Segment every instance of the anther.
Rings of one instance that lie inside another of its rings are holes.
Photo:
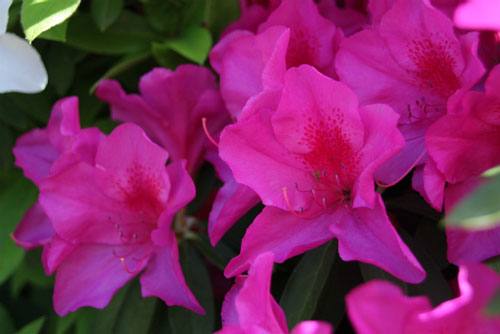
[[[213,138],[210,134],[208,130],[206,122],[207,120],[204,116],[202,119],[202,126],[205,133],[205,134],[211,143],[218,147],[218,144]]]
[[[326,209],[327,208],[326,203],[326,197],[323,197],[322,200],[323,208]]]
[[[120,228],[120,226],[117,222],[115,225],[115,229],[118,231]]]
[[[137,234],[135,233],[133,233],[133,239],[137,239]]]

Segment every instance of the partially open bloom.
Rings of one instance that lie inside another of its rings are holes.
[[[221,136],[220,145],[220,155],[229,165],[237,181],[248,186],[259,195],[266,207],[248,229],[242,242],[241,253],[228,264],[225,273],[230,276],[244,272],[258,254],[267,251],[274,252],[276,262],[280,262],[313,248],[335,237],[339,238],[339,254],[345,260],[360,260],[378,265],[404,280],[415,282],[422,280],[425,274],[417,261],[403,242],[387,217],[381,196],[374,191],[373,175],[378,167],[402,148],[405,142],[396,128],[398,116],[387,105],[373,105],[359,108],[357,99],[353,92],[343,84],[325,76],[309,65],[304,65],[286,71],[284,91],[267,91],[248,103],[236,124],[226,127]]]
[[[44,266],[49,274],[57,269],[54,296],[54,308],[58,314],[64,315],[83,306],[103,307],[107,305],[115,291],[132,278],[144,270],[140,278],[143,296],[157,296],[170,305],[181,305],[202,314],[202,309],[186,285],[179,263],[176,237],[171,225],[174,215],[195,196],[194,184],[186,171],[184,162],[177,161],[165,166],[168,156],[167,152],[149,140],[142,129],[132,124],[119,125],[108,137],[77,138],[72,150],[62,155],[54,162],[51,175],[40,183],[39,201],[50,220],[56,233],[52,241],[44,247],[43,258]]]
[[[235,117],[239,115],[245,104],[250,98],[267,89],[278,89],[282,87],[284,75],[287,68],[308,64],[314,66],[319,70],[332,77],[336,77],[334,66],[335,53],[343,36],[342,31],[331,22],[319,14],[316,4],[311,0],[285,0],[279,7],[275,9],[266,21],[259,25],[257,35],[248,31],[237,30],[226,36],[215,46],[210,55],[211,64],[221,77],[221,93],[228,109]]]
[[[472,91],[465,94],[462,100],[450,109],[448,114],[437,121],[429,128],[426,139],[426,143],[430,157],[435,165],[434,171],[424,176],[426,188],[426,194],[430,197],[444,197],[446,211],[450,211],[460,199],[466,195],[480,183],[479,176],[488,169],[500,164],[500,119],[499,115],[500,101],[500,66],[496,66],[490,73],[484,85],[485,92]],[[458,264],[468,261],[481,261],[500,254],[497,240],[500,236],[500,228],[495,228],[488,231],[465,231],[448,227],[447,231],[448,247],[448,260],[453,263]],[[439,185],[431,180],[441,179]],[[449,184],[445,190],[445,183]]]
[[[222,308],[222,317],[223,329],[217,332],[217,334],[289,334],[284,313],[273,297],[270,292],[271,279],[273,263],[273,254],[268,252],[260,255],[254,260],[248,272],[248,276],[242,275],[237,277],[235,283],[226,296]],[[291,334],[332,334],[333,330],[328,323],[317,321],[302,321],[292,330]]]
[[[347,295],[346,301],[349,317],[358,334],[424,334],[497,334],[500,323],[500,316],[491,317],[483,314],[483,309],[500,286],[500,277],[495,272],[484,265],[476,263],[470,263],[460,266],[458,280],[460,295],[433,308],[427,297],[405,297],[400,288],[386,281],[372,281],[356,288]]]
[[[422,0],[400,0],[395,2],[374,26],[351,36],[343,41],[337,55],[336,66],[340,80],[352,88],[359,98],[361,104],[386,103],[401,115],[398,126],[406,141],[406,148],[378,170],[376,177],[385,183],[391,184],[398,181],[415,166],[426,162],[425,135],[429,126],[446,113],[446,106],[449,99],[460,100],[461,94],[470,89],[483,74],[484,69],[476,54],[478,38],[477,33],[457,35],[453,29],[453,23],[445,15]]]
[[[78,99],[74,97],[69,97],[60,100],[53,106],[47,127],[43,129],[35,129],[19,137],[13,150],[16,159],[15,164],[23,170],[25,176],[37,185],[49,176],[52,165],[59,156],[71,149],[76,136],[81,132],[79,122]],[[35,203],[26,213],[14,232],[13,237],[18,245],[23,246],[26,250],[43,245],[50,241],[55,233],[47,217],[38,203]],[[83,132],[94,131],[96,129],[87,129]]]
[[[179,161],[185,159],[187,163],[186,168],[190,174],[195,173],[203,162],[208,142],[202,127],[202,118],[207,118],[207,125],[210,132],[214,133],[218,131],[230,120],[219,94],[214,75],[205,67],[190,65],[181,65],[174,71],[162,68],[157,68],[141,77],[139,85],[140,95],[134,94],[127,95],[116,80],[104,80],[100,82],[96,90],[96,95],[102,100],[110,104],[112,116],[114,120],[125,122],[132,122],[140,126],[153,141],[168,151],[172,161]]]

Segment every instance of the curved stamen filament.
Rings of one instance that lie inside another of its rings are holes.
[[[314,214],[320,211],[323,208],[319,208],[316,210],[311,211],[305,214],[301,213],[303,212],[298,213],[298,212],[294,210],[290,203],[287,192],[287,187],[283,187],[282,189],[285,201],[286,204],[292,214],[297,217],[301,218],[305,218],[309,217]],[[326,199],[324,198],[325,206],[326,204]]]
[[[141,269],[143,263],[145,259],[147,254],[146,254],[149,247],[149,245],[146,247],[145,247],[138,264],[135,270],[131,271],[127,266],[125,262],[125,258],[123,257],[120,258],[120,261],[123,267],[127,273],[132,274],[137,274]]]
[[[205,134],[211,143],[215,145],[218,149],[218,144],[213,138],[210,134],[208,130],[206,122],[207,122],[207,120],[204,116],[202,119],[202,126]]]
[[[376,185],[382,188],[387,188],[393,186],[399,182],[415,167],[425,154],[427,152],[425,148],[422,153],[419,156],[405,172],[402,176],[393,182],[389,184],[383,184],[379,182],[379,181],[375,179],[375,183],[378,184]]]

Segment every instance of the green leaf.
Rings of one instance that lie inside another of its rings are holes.
[[[101,80],[114,77],[124,72],[134,66],[142,62],[151,57],[151,51],[147,50],[147,51],[129,54],[124,57],[118,62],[114,65],[92,86],[89,93],[92,94]]]
[[[39,35],[39,38],[41,38],[54,41],[65,42],[66,40],[66,35],[68,24],[68,20],[65,21],[53,27],[46,31],[45,31]]]
[[[360,269],[365,282],[368,282],[372,280],[384,280],[389,281],[397,285],[406,293],[408,288],[406,283],[398,279],[379,267],[363,262],[359,262]]]
[[[485,311],[486,314],[492,316],[499,316],[500,314],[500,290],[499,288],[495,294],[495,295],[489,303]]]
[[[324,245],[305,253],[295,268],[286,285],[280,300],[280,304],[286,315],[288,327],[292,328],[299,322],[305,320],[309,320],[314,313],[332,265],[336,255],[337,247],[337,242],[331,241]]]
[[[204,233],[195,233],[189,232],[185,234],[186,239],[193,241],[198,247],[201,253],[206,256],[209,261],[223,271],[228,263],[236,254],[225,244],[221,240],[214,248],[210,243],[208,236]]]
[[[96,314],[93,325],[92,334],[107,334],[112,333],[118,318],[121,309],[126,299],[127,294],[130,289],[131,284],[127,284],[119,290],[113,297],[113,298],[107,307],[101,311]]]
[[[496,176],[500,174],[500,165],[489,169],[487,171],[483,172],[482,177],[491,178]]]
[[[9,128],[0,121],[0,170],[5,170],[11,167],[13,163],[12,148],[14,144],[14,140],[13,135]]]
[[[172,1],[158,0],[140,0],[143,4],[147,19],[151,26],[169,36],[173,36],[177,35],[187,27],[191,25],[200,25],[203,21],[205,17],[206,4],[206,0],[176,0]]]
[[[16,225],[21,219],[25,212],[36,200],[36,195],[37,191],[35,186],[28,180],[21,177],[9,185],[0,195],[0,215],[1,219],[0,230],[0,284],[4,282],[14,271],[21,261],[24,255],[23,249],[16,246],[8,234],[13,232]]]
[[[178,306],[170,307],[168,314],[173,334],[208,334],[213,332],[214,326],[214,304],[211,284],[210,283],[210,277],[202,260],[195,250],[186,242],[180,244],[180,261],[187,284],[199,302],[206,312],[204,316]]]
[[[58,317],[57,320],[57,327],[56,334],[64,334],[69,333],[69,330],[71,330],[77,319],[78,314],[77,312],[73,312],[63,317]]]
[[[96,315],[99,311],[93,308],[85,307],[87,308],[82,308],[77,311],[76,326],[76,334],[93,334],[92,329],[92,325]]]
[[[124,7],[123,0],[92,0],[91,5],[91,10],[92,16],[97,25],[101,31],[105,31],[110,25],[114,23],[119,16]]]
[[[409,233],[402,229],[397,229],[402,239],[417,259],[426,273],[424,281],[418,284],[406,284],[408,293],[411,296],[418,296],[425,295],[429,297],[431,301],[435,306],[445,301],[453,298],[453,294],[447,280],[443,275],[439,267],[430,256],[427,250],[421,244],[417,243]]]
[[[11,292],[14,298],[18,297],[21,290],[27,283],[37,287],[49,287],[53,285],[53,278],[45,274],[41,261],[41,249],[37,249],[26,253],[23,260],[15,272],[10,279],[11,287]]]
[[[76,10],[80,4],[80,0],[24,0],[21,11],[21,21],[26,37],[30,43],[43,32],[61,23],[70,17]]]
[[[144,17],[133,13],[127,10],[123,10],[121,14],[115,22],[104,32],[100,31],[96,25],[90,14],[82,12],[77,13],[69,22],[67,34],[67,44],[83,50],[100,54],[118,55],[149,50],[153,41],[161,41],[163,37],[151,29]]]
[[[446,223],[450,226],[455,226],[473,230],[492,228],[500,224],[500,175],[497,175],[474,190],[457,204],[446,218]]]
[[[212,46],[212,39],[210,33],[207,29],[196,26],[192,26],[183,31],[182,33],[178,38],[167,40],[164,45],[186,58],[200,65],[204,63]]]
[[[207,23],[208,28],[212,31],[214,37],[218,37],[224,28],[228,26],[232,22],[239,18],[239,2],[236,0],[207,0],[207,13],[206,17]]]
[[[14,324],[6,308],[1,304],[0,305],[0,332],[3,333],[14,333]]]
[[[149,332],[155,311],[155,308],[159,300],[155,297],[141,298],[141,288],[139,282],[135,281],[123,304],[123,306],[117,319],[115,327],[115,333],[126,334],[149,333]]]
[[[10,97],[10,94],[0,94],[0,119],[11,126],[17,130],[23,131],[27,131],[29,122],[27,118],[23,112],[19,110],[19,107],[14,103]]]
[[[15,334],[39,334],[42,327],[45,321],[45,317],[41,317],[37,319],[26,325],[20,330]]]

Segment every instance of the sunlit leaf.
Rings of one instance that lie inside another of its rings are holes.
[[[45,317],[41,317],[37,319],[26,325],[15,334],[39,334],[42,327],[45,321]]]
[[[476,230],[481,229],[487,229],[500,225],[500,175],[497,175],[474,190],[467,196],[457,204],[446,218],[446,222],[449,226],[453,226]]]
[[[21,22],[27,39],[31,42],[43,32],[61,23],[70,17],[76,10],[80,4],[80,0],[24,0],[21,11]]]

